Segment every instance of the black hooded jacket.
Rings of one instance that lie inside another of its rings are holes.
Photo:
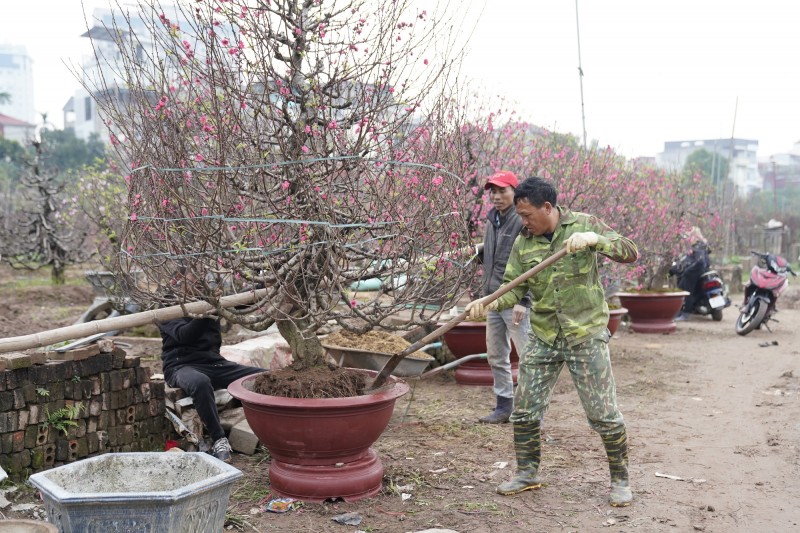
[[[162,352],[161,357],[165,374],[172,369],[188,364],[210,364],[226,361],[220,354],[222,340],[219,322],[211,318],[197,318],[184,317],[162,323],[158,325],[162,339]]]

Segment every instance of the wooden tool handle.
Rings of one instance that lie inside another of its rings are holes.
[[[465,319],[469,312],[465,310],[437,329],[390,358],[376,377],[371,387],[372,390],[381,387],[403,358],[443,335]],[[501,286],[498,290],[484,298],[484,305],[493,302],[525,281],[557,261],[567,254],[566,249],[563,248],[555,253],[510,282]]]

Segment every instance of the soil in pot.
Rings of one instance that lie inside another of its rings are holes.
[[[293,398],[339,398],[363,395],[366,385],[366,376],[362,373],[354,372],[350,369],[338,367],[332,364],[320,367],[315,367],[298,370],[289,367],[273,372],[267,372],[257,375],[253,385],[253,392],[266,395]]]
[[[331,364],[323,366],[296,370],[290,367],[258,375],[253,384],[253,392],[266,395],[290,398],[340,398],[363,395],[368,384],[364,373]],[[405,339],[385,332],[373,331],[363,334],[357,334],[345,331],[341,331],[325,337],[325,343],[338,346],[380,353],[393,354],[401,352],[411,344]],[[416,351],[406,357],[410,358],[431,359],[427,353]]]

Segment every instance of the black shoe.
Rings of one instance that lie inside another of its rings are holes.
[[[230,462],[231,458],[231,453],[232,449],[227,438],[224,437],[217,440],[213,445],[211,451],[211,455],[220,460],[226,462]]]

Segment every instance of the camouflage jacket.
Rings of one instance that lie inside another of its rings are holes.
[[[529,291],[532,298],[530,318],[532,330],[536,337],[548,344],[552,345],[561,329],[570,347],[574,346],[593,338],[605,330],[608,320],[608,309],[598,271],[598,253],[618,262],[627,263],[635,261],[638,257],[638,250],[633,242],[617,233],[596,217],[559,207],[560,221],[550,242],[543,236],[532,236],[525,229],[515,240],[504,274],[504,284],[529,270],[564,246],[565,240],[574,233],[592,231],[599,236],[597,245],[564,257],[544,271],[537,274],[498,299],[498,311],[512,307]]]

